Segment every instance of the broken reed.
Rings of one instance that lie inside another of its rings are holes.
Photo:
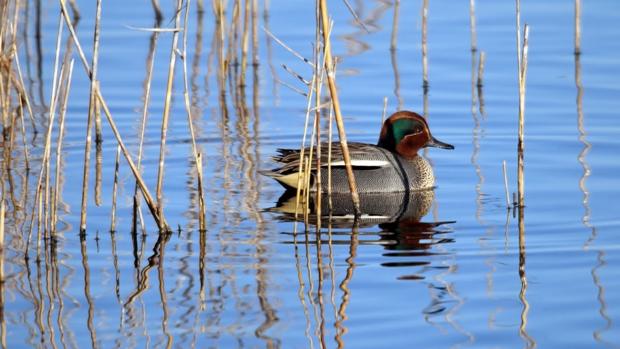
[[[156,189],[157,208],[159,216],[163,216],[163,196],[162,196],[164,168],[166,148],[166,142],[168,126],[172,100],[172,91],[177,53],[178,39],[179,35],[178,31],[174,31],[173,33],[169,63],[168,78],[166,86],[166,90],[161,128],[159,161],[158,165]],[[179,28],[181,21],[182,0],[177,0],[176,5],[175,28]]]
[[[518,159],[517,168],[518,190],[518,204],[521,208],[525,206],[524,195],[525,186],[524,179],[524,129],[525,107],[526,80],[527,74],[528,54],[529,28],[527,24],[524,25],[523,38],[523,46],[521,42],[520,15],[520,0],[516,0],[516,24],[517,46],[518,70],[519,96],[519,115],[518,138],[517,153]]]
[[[92,135],[92,126],[95,116],[97,107],[96,92],[98,89],[97,83],[98,61],[101,13],[101,0],[97,0],[96,5],[95,27],[93,37],[93,48],[90,75],[90,82],[89,105],[86,128],[85,145],[83,173],[81,209],[80,220],[80,232],[84,233],[86,230],[87,202],[88,198],[88,189],[91,151]]]
[[[422,53],[423,75],[423,87],[426,92],[429,86],[428,69],[428,47],[427,43],[428,23],[428,14],[429,0],[423,0],[422,17]],[[425,117],[427,116],[425,112]]]
[[[190,98],[188,82],[187,65],[187,30],[183,30],[183,36],[182,40],[183,46],[181,58],[183,65],[184,99],[192,146],[192,152],[194,159],[194,165],[196,166],[198,203],[198,211],[199,229],[202,231],[206,230],[206,215],[203,188],[202,155],[198,151],[196,143],[196,138],[194,129],[192,112],[190,102]],[[188,27],[189,10],[191,0],[187,0],[185,7],[185,15],[183,29]],[[183,1],[179,0],[179,4]]]
[[[581,52],[581,0],[575,0],[574,21],[575,32],[574,33],[574,54],[579,55]]]

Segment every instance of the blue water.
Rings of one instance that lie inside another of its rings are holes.
[[[9,218],[5,267],[3,344],[7,347],[267,347],[271,348],[486,347],[619,347],[620,288],[619,139],[620,45],[620,4],[612,0],[582,3],[581,55],[574,56],[574,2],[523,1],[521,17],[530,27],[525,134],[525,207],[520,239],[518,218],[506,209],[501,161],[507,162],[510,191],[516,191],[516,164],[518,96],[514,2],[476,1],[477,52],[472,56],[468,2],[432,1],[428,10],[428,94],[422,89],[421,18],[422,1],[400,1],[397,49],[392,57],[390,47],[395,7],[384,1],[355,1],[351,4],[370,32],[359,27],[342,2],[331,1],[333,53],[339,57],[337,81],[349,141],[376,143],[385,96],[388,114],[400,108],[426,113],[434,136],[455,146],[455,150],[430,149],[423,154],[432,162],[437,182],[432,204],[420,222],[447,222],[434,227],[354,226],[329,228],[325,220],[320,235],[271,212],[283,191],[279,185],[256,171],[273,167],[270,157],[279,148],[300,147],[307,99],[278,81],[306,90],[302,83],[280,67],[283,63],[309,80],[313,70],[272,40],[260,29],[264,25],[291,48],[311,59],[314,39],[314,6],[312,2],[260,1],[258,15],[258,66],[256,91],[250,54],[246,90],[247,117],[242,117],[227,86],[227,120],[218,101],[217,54],[212,44],[215,26],[211,3],[206,2],[201,34],[198,33],[196,3],[192,1],[188,31],[187,65],[199,150],[205,154],[206,233],[202,237],[197,228],[195,180],[183,93],[182,69],[178,65],[168,139],[164,188],[166,218],[175,232],[161,236],[144,206],[148,235],[131,235],[133,176],[125,162],[121,162],[116,234],[109,234],[111,200],[116,142],[104,119],[102,206],[93,204],[94,171],[91,175],[87,232],[82,244],[79,235],[81,180],[89,85],[77,55],[67,118],[60,235],[54,260],[42,252],[41,263],[35,263],[36,247],[31,245],[30,260],[24,261],[26,231]],[[101,89],[124,139],[136,157],[150,33],[128,28],[153,26],[151,3],[103,2],[99,73]],[[38,111],[43,110],[39,86],[49,106],[54,60],[58,7],[54,2],[42,4],[42,83],[37,77],[34,2],[29,6],[28,47],[24,42],[19,51]],[[143,162],[145,182],[154,194],[171,33],[159,34]],[[80,2],[79,40],[91,59],[94,3]],[[472,86],[472,66],[476,71],[479,51],[486,52],[482,109]],[[173,25],[173,5],[162,1],[165,28]],[[43,143],[39,137],[33,144],[33,168],[38,169]],[[38,112],[42,129],[44,113]]]

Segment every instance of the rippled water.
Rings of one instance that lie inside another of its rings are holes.
[[[355,1],[351,4],[370,32],[360,28],[342,2],[331,1],[334,53],[340,57],[337,80],[349,140],[376,143],[385,96],[388,113],[403,108],[427,114],[434,136],[457,147],[452,151],[433,149],[424,152],[433,165],[438,187],[397,219],[400,198],[365,198],[388,212],[390,219],[352,224],[323,220],[320,233],[291,222],[291,216],[274,211],[283,189],[256,171],[273,167],[269,157],[278,149],[300,146],[307,100],[279,81],[305,91],[306,87],[281,67],[282,63],[310,80],[313,71],[259,29],[265,27],[293,49],[310,58],[314,39],[313,2],[260,1],[257,18],[258,66],[248,65],[247,89],[237,102],[227,89],[226,114],[219,100],[214,16],[209,2],[200,18],[193,2],[189,21],[187,67],[200,151],[205,154],[207,232],[197,231],[195,182],[180,66],[177,73],[168,142],[164,188],[166,218],[176,232],[160,236],[146,209],[147,234],[131,235],[133,175],[121,161],[116,233],[109,232],[116,141],[104,124],[102,204],[95,207],[91,189],[86,236],[81,240],[79,230],[82,167],[89,84],[77,56],[67,118],[60,237],[54,254],[42,252],[40,263],[31,244],[30,260],[23,259],[27,232],[8,211],[5,263],[3,344],[7,347],[270,347],[293,348],[348,347],[620,347],[620,276],[619,153],[620,67],[620,3],[611,0],[582,3],[581,55],[574,56],[574,2],[523,1],[521,18],[531,26],[526,107],[526,205],[520,239],[518,221],[506,208],[501,161],[506,160],[511,191],[516,190],[517,85],[514,2],[476,1],[477,53],[471,51],[468,1],[432,1],[428,11],[428,94],[422,89],[421,19],[422,1],[402,1],[396,8],[388,1]],[[101,88],[128,147],[136,155],[151,33],[129,28],[153,26],[153,13],[149,3],[103,2],[99,73]],[[21,17],[28,19],[26,36],[19,53],[42,130],[44,105],[49,105],[58,12],[57,3],[31,2]],[[154,192],[171,33],[160,33],[155,46],[155,65],[143,163],[146,183]],[[78,2],[82,17],[77,26],[81,43],[90,58],[95,8],[90,2]],[[481,99],[474,80],[480,50],[487,54]],[[43,152],[41,134],[32,142],[33,168],[37,169]],[[173,26],[173,5],[162,1],[165,27]],[[35,36],[39,11],[41,29],[40,50]],[[389,50],[392,36],[397,37],[397,50]]]

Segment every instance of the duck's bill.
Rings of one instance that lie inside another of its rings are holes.
[[[454,149],[454,146],[440,141],[434,138],[430,138],[432,139],[425,145],[428,147],[435,147],[443,149],[450,149],[450,150]]]

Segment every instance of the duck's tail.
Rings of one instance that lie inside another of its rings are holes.
[[[279,173],[271,170],[259,170],[258,172],[263,175],[270,177],[274,179],[283,186],[287,189],[297,189],[301,184],[301,189],[304,190],[306,182],[304,174],[299,175],[299,172],[295,172],[284,174]]]

